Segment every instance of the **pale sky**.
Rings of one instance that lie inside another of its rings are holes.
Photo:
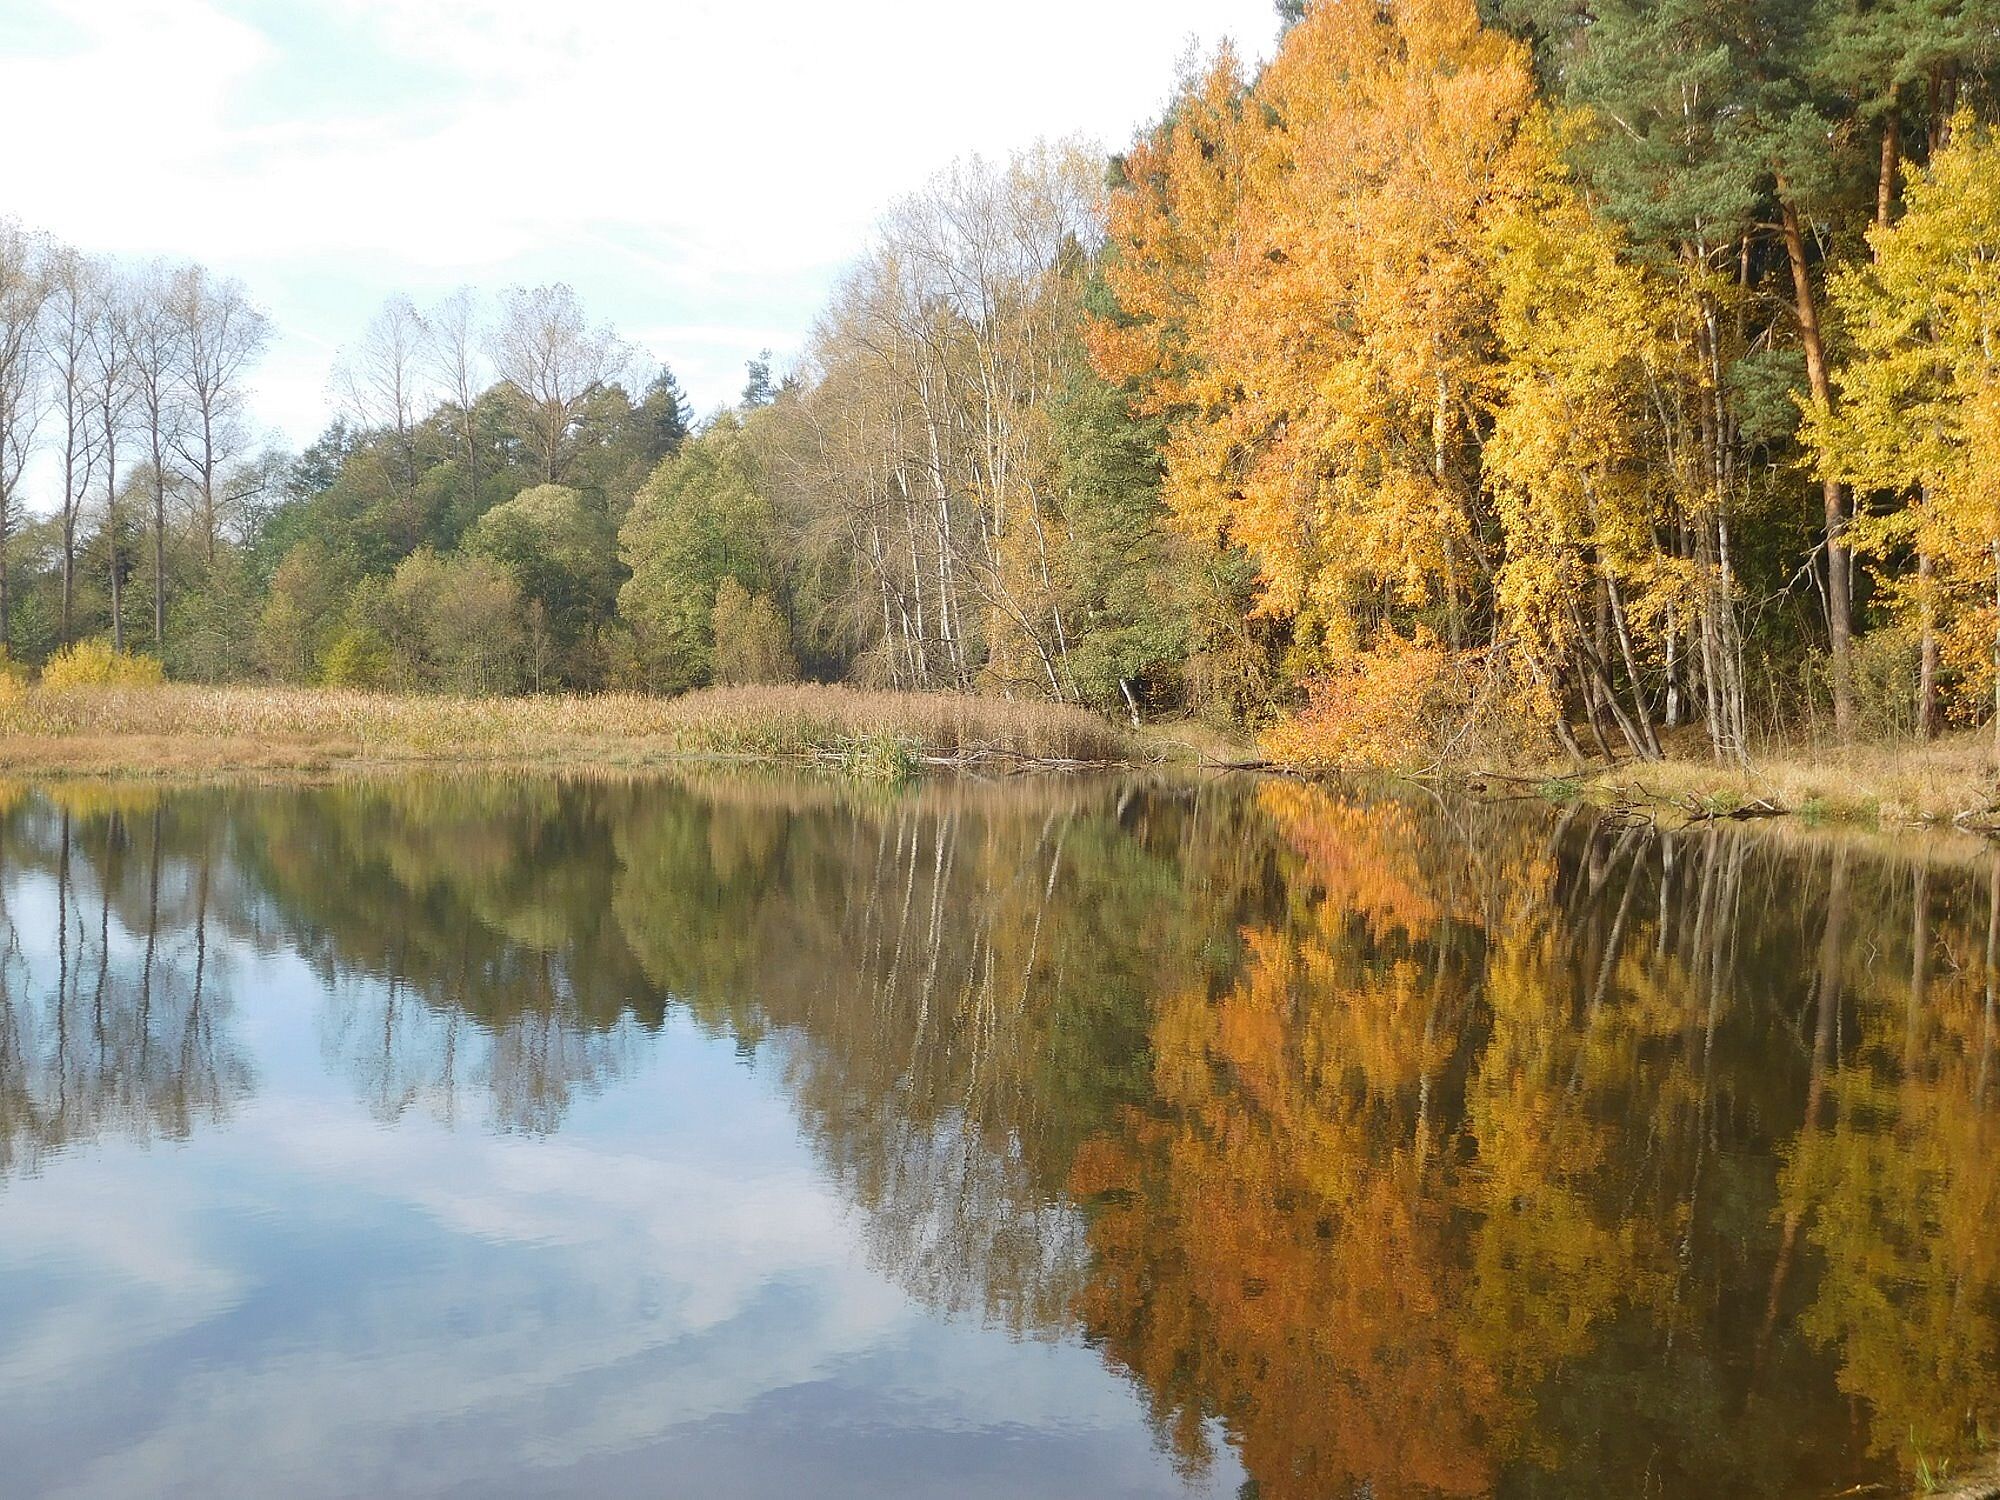
[[[514,283],[568,280],[592,312],[677,371],[699,412],[734,399],[745,360],[767,345],[785,361],[885,206],[954,158],[1075,134],[1117,148],[1167,100],[1182,56],[1229,36],[1251,57],[1267,55],[1278,29],[1271,0],[852,0],[762,0],[0,0],[0,89],[13,149],[0,176],[0,212],[94,253],[195,259],[244,281],[275,324],[274,346],[255,376],[254,417],[286,444],[309,442],[330,415],[329,366],[391,292],[407,291],[421,306],[467,283],[489,293]]]

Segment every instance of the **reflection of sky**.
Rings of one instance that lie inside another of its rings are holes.
[[[1158,1494],[1179,1490],[1130,1389],[1081,1346],[1019,1342],[968,1321],[941,1322],[867,1268],[859,1225],[799,1138],[776,1074],[678,1021],[640,1045],[628,1073],[571,1104],[560,1132],[545,1138],[442,1125],[418,1109],[382,1126],[325,1062],[321,984],[296,958],[230,951],[211,934],[233,1003],[228,1026],[251,1059],[257,1089],[224,1126],[203,1126],[185,1143],[104,1138],[0,1186],[0,1435],[8,1496],[640,1493],[762,1495]],[[30,973],[46,984],[55,914],[46,886],[14,880],[5,895]],[[1226,1458],[1212,1481],[1226,1493],[1239,1480]]]

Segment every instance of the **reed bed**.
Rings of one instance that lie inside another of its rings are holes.
[[[953,695],[871,691],[820,685],[714,688],[671,699],[623,694],[482,698],[406,695],[335,689],[179,685],[17,690],[0,698],[0,765],[47,770],[107,771],[317,768],[356,762],[501,762],[624,765],[700,757],[837,760],[887,774],[927,761],[1003,760],[1052,763],[1117,763],[1139,754],[1134,740],[1112,723],[1078,707]]]

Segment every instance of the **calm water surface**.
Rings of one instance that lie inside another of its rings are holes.
[[[627,1495],[1829,1496],[1967,1462],[2000,1431],[2000,1029],[1993,982],[2000,898],[1984,851],[1718,829],[1663,835],[1523,802],[1481,807],[1272,784],[967,783],[879,793],[769,779],[621,783],[494,779],[157,792],[86,784],[0,796],[0,1492],[15,1496]]]

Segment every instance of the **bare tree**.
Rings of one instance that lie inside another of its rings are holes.
[[[484,387],[485,371],[480,352],[479,310],[476,296],[469,288],[462,288],[438,304],[424,318],[427,358],[432,378],[438,382],[446,399],[455,409],[465,475],[466,515],[477,511],[478,485],[477,406]]]
[[[43,348],[54,390],[54,405],[60,421],[62,575],[61,586],[60,637],[65,645],[73,640],[75,576],[79,521],[97,463],[99,434],[96,428],[94,334],[104,277],[100,267],[73,249],[63,246],[52,253],[49,265],[49,296],[44,308]]]
[[[122,523],[118,485],[118,444],[126,429],[135,394],[132,376],[133,303],[130,284],[114,270],[100,267],[97,291],[87,332],[90,387],[96,427],[95,438],[102,471],[104,503],[103,528],[106,546],[113,647],[124,650],[121,537]]]
[[[10,221],[0,220],[0,653],[7,649],[10,639],[9,548],[15,525],[15,496],[43,410],[44,387],[37,337],[47,293],[45,243]]]
[[[574,455],[576,428],[589,401],[625,374],[631,351],[607,328],[590,326],[575,292],[565,284],[513,288],[504,294],[501,316],[491,335],[491,352],[498,373],[511,389],[522,436],[535,454],[544,482],[558,483]]]
[[[428,399],[421,386],[426,372],[426,326],[409,297],[399,294],[388,299],[370,323],[359,345],[344,355],[335,376],[342,401],[364,427],[384,429],[394,434],[398,459],[398,475],[407,493],[416,483],[414,432],[418,407]]]
[[[171,306],[180,341],[181,385],[188,417],[174,444],[192,483],[206,561],[214,563],[226,500],[222,471],[244,445],[242,375],[267,344],[269,323],[237,281],[217,281],[201,266],[187,266],[175,276]]]
[[[135,416],[150,467],[151,531],[153,578],[153,640],[156,651],[164,648],[166,604],[166,546],[169,455],[181,433],[184,407],[180,376],[182,364],[182,336],[173,301],[174,279],[164,268],[153,266],[136,285],[130,325],[131,347],[130,371],[135,403]]]

